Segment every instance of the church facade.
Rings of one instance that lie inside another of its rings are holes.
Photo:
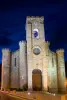
[[[34,88],[38,88],[37,87],[45,91],[47,91],[57,93],[58,91],[63,92],[67,91],[66,90],[66,86],[65,83],[66,79],[65,72],[64,52],[64,51],[65,50],[61,49],[56,50],[56,52],[51,51],[49,48],[50,43],[47,41],[45,41],[44,21],[44,17],[42,15],[41,17],[37,16],[27,16],[26,21],[26,41],[20,41],[19,44],[19,49],[14,52],[12,52],[8,49],[2,49],[2,67],[1,84],[1,89],[16,88],[20,88],[21,90],[26,83],[28,86],[28,90],[34,90]]]

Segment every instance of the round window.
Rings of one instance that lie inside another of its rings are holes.
[[[34,48],[33,51],[34,54],[36,55],[40,54],[40,49],[38,48]]]

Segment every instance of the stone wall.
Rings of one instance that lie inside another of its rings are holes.
[[[65,92],[66,90],[66,83],[65,85],[66,79],[65,72],[65,68],[64,55],[64,51],[65,50],[61,49],[56,51],[57,55],[57,63],[58,75],[58,91],[61,92]]]
[[[32,39],[31,28],[31,24],[28,24],[27,18],[28,19],[27,17],[26,22],[26,34],[27,46],[27,61],[28,73],[28,90],[31,90],[32,88],[32,53],[31,55],[32,51]]]
[[[11,88],[19,88],[20,87],[19,84],[20,86],[19,80],[20,82],[19,76],[20,78],[19,73],[19,50],[16,50],[16,51],[12,53],[11,66]],[[15,60],[16,60],[16,61],[15,62]]]
[[[19,64],[19,68],[20,74],[19,72],[20,76],[20,88],[23,88],[24,85],[27,84],[27,46],[26,41],[20,41],[19,44],[20,49],[19,50],[19,62],[20,60]]]
[[[58,88],[57,77],[57,64],[56,57],[56,53],[55,53],[51,51],[49,51],[49,61],[48,74],[48,80],[49,84],[48,82],[49,86],[48,84],[49,88],[49,92],[57,93],[58,92]]]
[[[51,76],[52,68],[52,51],[49,50],[49,59],[48,72],[48,91],[51,92],[52,86],[51,87],[52,76],[51,78],[52,74]]]
[[[11,58],[10,54],[10,50],[8,49],[3,49],[2,52],[2,73],[1,78],[2,76],[1,81],[1,89],[8,89],[10,86],[9,82],[10,84],[10,56]]]

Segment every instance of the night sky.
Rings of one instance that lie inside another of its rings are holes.
[[[0,64],[2,60],[2,48],[8,48],[13,51],[16,51],[14,50],[19,49],[19,41],[24,40],[26,40],[26,35],[25,26],[26,20],[26,16],[44,16],[44,23],[45,27],[44,25],[45,30],[46,40],[50,41],[50,48],[52,51],[56,51],[56,49],[63,48],[64,48],[65,52],[65,62],[67,59],[67,2],[63,0],[59,1],[59,0],[55,2],[55,0],[51,1],[52,0],[40,0],[39,2],[35,0],[30,0],[32,1],[28,0],[27,1],[25,0],[7,0],[9,1],[5,0],[1,0],[0,3]]]

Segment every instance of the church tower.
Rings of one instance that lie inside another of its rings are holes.
[[[19,69],[20,73],[19,72],[20,76],[20,88],[22,89],[25,84],[26,86],[27,82],[27,64],[26,57],[27,59],[26,52],[26,41],[20,41],[19,44],[20,49],[19,50],[19,67],[20,65]]]
[[[58,91],[63,93],[66,92],[66,83],[65,85],[66,79],[65,72],[65,68],[64,55],[64,49],[58,49],[60,50],[56,50],[57,58],[57,63],[58,75]]]
[[[28,16],[26,20],[26,33],[27,47],[27,59],[28,73],[28,89],[30,90],[34,88],[34,85],[38,87],[39,86],[40,86],[43,88],[41,89],[47,91],[48,89],[47,82],[48,84],[47,80],[48,81],[47,77],[48,75],[47,76],[48,72],[47,74],[48,70],[48,53],[49,43],[45,41],[45,37],[44,34],[45,36],[44,32],[45,34],[44,29],[44,18],[43,16],[39,17],[40,16],[32,17],[34,16],[30,17]],[[37,86],[38,82],[39,82],[39,79],[35,79],[33,75],[34,74],[38,75],[36,74],[39,73],[40,73],[41,77],[40,82],[42,83],[38,85]],[[36,82],[33,81],[37,80],[37,83],[36,85],[36,83]]]

